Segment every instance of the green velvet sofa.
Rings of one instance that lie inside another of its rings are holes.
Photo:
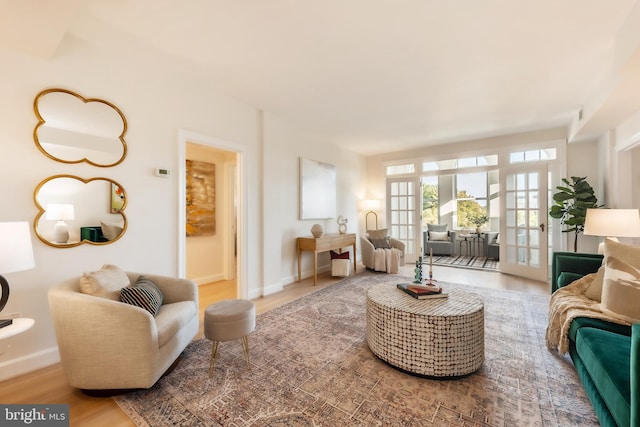
[[[581,381],[602,426],[635,427],[640,426],[640,324],[628,326],[586,317],[578,317],[572,321],[569,331],[569,353]],[[551,288],[552,292],[587,274],[596,272],[602,263],[602,255],[564,252],[555,252],[552,259]]]

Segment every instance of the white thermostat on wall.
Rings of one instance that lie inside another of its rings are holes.
[[[154,170],[154,174],[159,177],[168,177],[171,175],[171,171],[169,169],[159,168],[155,168]]]

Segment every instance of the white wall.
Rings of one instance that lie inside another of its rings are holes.
[[[271,289],[270,285],[290,282],[295,272],[295,236],[307,234],[312,224],[297,221],[297,156],[304,155],[338,165],[339,179],[339,210],[355,222],[355,186],[363,185],[358,169],[363,164],[360,156],[330,148],[328,141],[314,141],[288,129],[287,124],[271,116],[264,123],[258,109],[222,95],[194,64],[182,64],[132,40],[106,39],[100,47],[67,35],[53,59],[44,60],[0,49],[0,61],[3,65],[0,81],[0,167],[3,179],[0,186],[5,202],[0,213],[0,221],[33,221],[37,211],[33,201],[33,191],[41,180],[56,174],[69,173],[83,178],[108,177],[122,184],[128,195],[127,217],[129,226],[125,235],[113,244],[99,247],[86,245],[68,249],[52,248],[33,238],[36,267],[29,271],[5,274],[11,285],[11,296],[3,314],[16,312],[35,319],[35,326],[29,331],[0,343],[0,380],[51,364],[59,360],[47,300],[47,289],[61,280],[97,269],[106,263],[113,263],[127,270],[172,275],[178,275],[178,177],[158,178],[153,175],[153,168],[160,167],[178,171],[178,132],[183,129],[211,136],[244,147],[243,160],[246,208],[246,257],[251,263],[244,278],[247,295],[258,296]],[[126,139],[129,150],[124,162],[112,168],[97,168],[86,164],[68,165],[46,158],[34,145],[32,134],[36,121],[32,106],[34,98],[41,90],[53,87],[67,88],[87,97],[101,98],[116,104],[126,116],[129,127]],[[299,142],[320,144],[307,149]],[[262,238],[265,223],[266,229],[264,245]],[[262,138],[262,125],[268,130]]]
[[[364,193],[365,181],[361,172],[364,168],[364,158],[353,153],[329,145],[328,141],[318,139],[300,130],[295,129],[273,115],[265,114],[264,143],[263,205],[264,209],[264,252],[271,254],[270,263],[264,265],[265,289],[268,294],[277,291],[285,285],[297,280],[297,260],[296,237],[310,236],[313,224],[318,223],[323,226],[325,233],[338,233],[338,225],[334,219],[326,220],[299,220],[299,158],[303,157],[336,165],[337,195],[337,214],[348,218],[348,233],[357,232],[359,219],[358,204]],[[304,252],[302,260],[302,278],[312,276],[312,258],[310,252]],[[328,253],[318,255],[319,271],[327,270],[329,266]],[[279,228],[274,228],[272,224],[281,224]]]

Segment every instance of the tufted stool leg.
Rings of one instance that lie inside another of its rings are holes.
[[[247,366],[250,370],[249,347],[248,336],[255,328],[255,306],[251,301],[239,299],[229,299],[212,304],[205,309],[204,320],[205,337],[213,341],[210,363],[209,376],[212,377],[215,369],[215,363],[219,342],[242,339],[243,350]]]

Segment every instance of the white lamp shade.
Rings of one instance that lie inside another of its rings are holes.
[[[5,222],[0,224],[0,274],[21,271],[30,269],[35,266],[30,230],[28,222]]]
[[[74,206],[71,204],[48,204],[46,210],[46,219],[51,220],[74,220]]]
[[[585,235],[601,236],[606,237],[640,237],[640,213],[638,209],[610,209],[599,208],[595,209],[587,209],[584,231]]]
[[[381,201],[378,199],[364,199],[366,200],[362,200],[362,210],[365,211],[377,211],[381,209]]]

